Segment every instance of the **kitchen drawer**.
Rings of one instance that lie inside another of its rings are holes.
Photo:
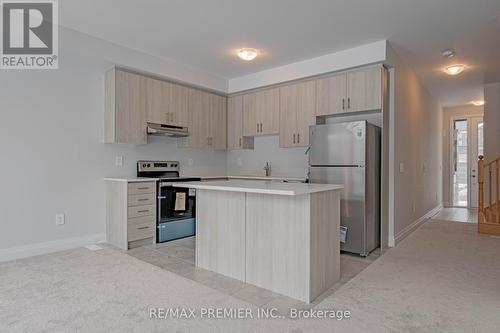
[[[138,218],[134,219],[129,219],[129,222],[127,230],[127,234],[128,242],[130,242],[147,238],[154,237],[155,235],[155,223],[154,219],[144,221],[143,222],[144,218]]]
[[[128,207],[146,205],[151,205],[155,204],[155,193],[147,193],[145,194],[141,194],[129,195],[128,198]]]
[[[156,191],[156,182],[138,182],[136,183],[129,183],[128,186],[128,193],[129,195],[138,194],[155,193]]]
[[[128,218],[133,218],[145,216],[155,216],[156,212],[155,209],[155,205],[142,205],[144,206],[140,206],[128,207]]]

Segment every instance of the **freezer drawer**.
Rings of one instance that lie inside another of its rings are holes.
[[[365,166],[366,138],[366,121],[353,122],[332,124],[319,125],[310,127],[310,140],[309,165],[314,166],[334,165],[351,166],[353,165],[360,166]]]
[[[325,183],[340,184],[344,185],[340,200],[341,212],[341,225],[348,227],[348,233],[346,242],[341,244],[341,250],[362,255],[366,255],[378,245],[378,225],[374,225],[374,220],[372,216],[366,216],[367,208],[371,203],[366,201],[374,199],[366,195],[366,169],[363,167],[310,167],[310,183]]]

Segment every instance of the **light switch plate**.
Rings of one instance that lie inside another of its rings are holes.
[[[188,160],[188,164],[189,166],[193,166],[194,162],[192,158],[189,158]]]
[[[243,164],[242,159],[241,158],[237,158],[237,164],[238,166],[242,166]]]
[[[399,171],[400,173],[404,173],[405,171],[404,163],[400,162],[402,163],[399,163]]]
[[[116,156],[115,159],[115,166],[122,167],[123,165],[123,156]]]
[[[61,225],[65,224],[65,217],[64,213],[59,213],[57,214],[56,215],[56,225]]]

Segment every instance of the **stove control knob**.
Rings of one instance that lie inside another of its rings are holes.
[[[143,164],[141,165],[145,168],[147,165],[148,164]]]

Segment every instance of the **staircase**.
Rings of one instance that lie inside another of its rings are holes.
[[[479,196],[478,205],[479,209],[478,220],[478,232],[480,233],[500,236],[500,200],[499,193],[500,189],[499,184],[499,171],[500,157],[497,158],[488,162],[484,161],[484,156],[479,156],[478,165],[478,183],[479,187],[478,191]],[[487,195],[487,201],[485,204],[485,197]]]

